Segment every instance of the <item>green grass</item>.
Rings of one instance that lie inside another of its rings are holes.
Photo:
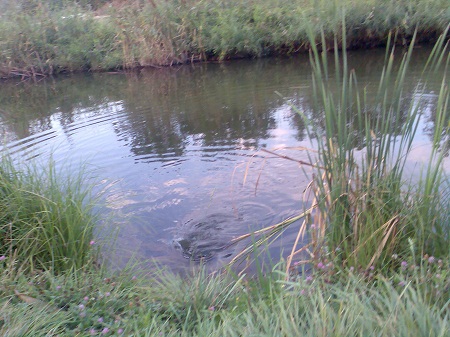
[[[5,4],[0,19],[0,77],[18,76],[33,77],[66,71],[124,69],[146,66],[158,66],[197,61],[218,60],[239,57],[260,57],[276,54],[290,54],[309,49],[308,29],[312,28],[314,35],[319,36],[322,30],[327,40],[332,41],[334,35],[342,35],[342,14],[346,16],[346,29],[347,47],[371,47],[386,44],[390,31],[399,35],[399,44],[406,44],[417,28],[419,39],[430,41],[443,32],[450,19],[450,13],[446,0],[394,0],[384,1],[366,0],[362,1],[264,0],[255,1],[249,0],[204,1],[200,0],[142,1],[135,0],[117,1],[110,5],[111,1],[60,1],[28,0]]]
[[[78,173],[64,174],[64,171],[57,172],[51,160],[46,168],[34,163],[24,163],[20,165],[8,156],[3,156],[0,171],[0,255],[5,255],[15,260],[18,268],[37,269],[49,269],[56,273],[71,269],[78,269],[88,264],[93,254],[91,254],[95,216],[92,211],[93,201],[87,186],[88,176],[82,172]]]
[[[449,285],[448,262],[429,261],[425,260],[416,268],[400,268],[388,278],[384,277],[375,270],[374,276],[368,277],[362,272],[330,268],[325,272],[319,269],[313,271],[308,277],[291,275],[289,281],[285,281],[284,266],[279,266],[270,274],[256,278],[234,278],[232,273],[211,275],[200,273],[183,277],[159,271],[152,274],[133,276],[133,269],[112,275],[103,271],[89,272],[79,272],[56,276],[49,273],[37,273],[28,276],[15,273],[7,261],[0,262],[3,268],[0,277],[0,333],[4,336],[89,336],[92,329],[96,335],[118,336],[121,331],[124,336],[338,336],[346,335],[377,336],[447,336],[449,329],[448,297]]]

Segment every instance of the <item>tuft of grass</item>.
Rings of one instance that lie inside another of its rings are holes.
[[[18,266],[24,265],[32,269],[51,269],[56,273],[71,269],[78,269],[88,264],[93,255],[92,245],[94,226],[96,217],[93,212],[93,199],[90,194],[90,189],[87,185],[87,176],[82,170],[77,174],[64,176],[63,171],[57,172],[52,162],[44,170],[37,163],[16,164],[10,156],[3,156],[0,171],[0,254],[16,261]]]

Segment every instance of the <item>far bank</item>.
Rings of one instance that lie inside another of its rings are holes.
[[[383,1],[367,0],[355,2],[348,0],[335,1],[291,0],[241,0],[207,1],[194,0],[150,1],[120,0],[110,1],[82,1],[77,4],[67,1],[23,0],[12,4],[4,3],[0,17],[0,77],[37,77],[66,72],[123,70],[147,67],[160,67],[193,62],[218,61],[239,58],[253,58],[277,55],[289,55],[309,50],[308,27],[312,28],[319,39],[322,31],[328,46],[334,46],[332,42],[336,36],[337,48],[342,47],[342,22],[346,24],[346,45],[350,48],[372,48],[386,44],[389,35],[395,38],[397,44],[406,45],[417,29],[419,43],[433,42],[444,30],[450,21],[450,12],[447,0],[423,0]]]

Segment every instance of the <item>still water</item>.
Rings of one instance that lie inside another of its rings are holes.
[[[46,161],[51,155],[58,165],[76,169],[82,164],[95,174],[99,183],[96,189],[105,191],[99,210],[104,220],[98,232],[100,236],[117,229],[117,240],[113,260],[120,266],[132,256],[142,261],[154,260],[174,270],[183,269],[202,256],[206,257],[213,268],[230,260],[244,245],[226,246],[231,238],[274,224],[302,211],[309,203],[303,200],[303,192],[311,177],[309,168],[262,151],[266,149],[301,160],[307,160],[307,153],[300,147],[315,147],[307,138],[304,125],[290,105],[295,105],[320,123],[321,114],[311,108],[311,75],[308,57],[234,61],[230,63],[193,65],[167,69],[149,69],[130,74],[103,73],[65,76],[45,79],[36,84],[27,82],[0,82],[0,132],[9,152],[20,158]],[[421,109],[423,115],[409,161],[411,172],[426,161],[433,128],[433,107],[440,82],[432,81],[425,90],[416,91],[421,66],[409,73],[407,83],[412,84],[404,96],[411,100],[422,98]],[[350,65],[356,70],[360,85],[370,92],[376,89],[383,62],[384,50],[351,52]],[[273,245],[271,253],[277,255],[292,242],[296,225]],[[428,50],[418,49],[414,62],[418,65],[423,64]],[[444,164],[449,169],[448,158]]]

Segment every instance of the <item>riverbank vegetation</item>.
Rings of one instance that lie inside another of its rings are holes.
[[[448,336],[449,326],[449,264],[431,256],[419,260],[419,265],[402,261],[396,272],[385,278],[379,270],[372,270],[373,276],[369,281],[366,275],[356,270],[333,268],[326,270],[316,269],[307,276],[291,277],[288,282],[281,266],[275,269],[273,273],[257,278],[234,278],[232,273],[211,275],[203,273],[182,277],[160,272],[138,275],[129,270],[112,275],[103,271],[82,271],[56,276],[48,272],[37,272],[27,275],[21,274],[13,260],[8,258],[0,262],[0,332],[2,336],[14,337],[25,336],[284,336],[341,336],[345,335],[378,336]]]
[[[289,227],[298,226],[298,236],[287,262],[287,270],[295,264],[311,263],[324,267],[329,263],[338,263],[343,266],[362,269],[369,272],[371,268],[389,270],[398,266],[399,261],[391,256],[400,256],[400,260],[427,254],[444,256],[448,255],[450,244],[450,178],[441,165],[449,153],[450,119],[448,77],[450,56],[445,38],[448,28],[438,40],[430,54],[417,85],[416,94],[412,97],[405,96],[405,74],[409,71],[414,50],[415,36],[407,51],[396,53],[394,44],[386,49],[385,64],[374,96],[369,97],[364,89],[359,88],[357,74],[347,65],[347,51],[333,53],[333,59],[329,60],[328,52],[320,51],[315,45],[327,46],[325,34],[317,43],[312,43],[311,64],[313,69],[312,94],[313,110],[305,112],[293,102],[291,107],[300,114],[307,126],[308,136],[317,148],[308,151],[310,163],[300,163],[314,168],[311,182],[304,193],[310,207],[296,216],[250,234],[255,237],[256,245],[249,246],[231,262],[237,262],[241,258],[254,253],[255,247],[266,245]],[[429,158],[428,163],[412,176],[405,172],[424,107],[429,107],[423,98],[423,91],[427,84],[427,73],[442,72],[440,89],[436,94],[433,110],[434,126],[430,153],[423,154]],[[314,32],[309,30],[310,41],[317,41]],[[309,238],[307,246],[301,246],[305,238]],[[239,241],[249,236],[245,235],[233,240]]]
[[[30,336],[310,336],[374,335],[417,336],[447,336],[449,329],[449,312],[450,270],[448,255],[444,247],[442,256],[416,256],[416,242],[410,240],[409,252],[391,256],[392,268],[356,268],[343,265],[339,260],[323,254],[323,263],[311,264],[308,270],[299,269],[286,271],[286,264],[282,261],[267,273],[253,276],[239,275],[228,269],[210,275],[200,268],[187,275],[175,275],[156,267],[149,269],[148,265],[132,265],[119,272],[100,267],[96,258],[98,244],[93,235],[92,199],[87,200],[88,192],[80,186],[86,186],[81,175],[70,181],[60,171],[56,172],[52,163],[45,170],[33,164],[14,166],[9,156],[2,161],[1,185],[0,306],[0,335],[9,337]]]
[[[447,0],[390,0],[381,2],[372,0],[356,1],[269,0],[257,1],[250,0],[204,1],[200,0],[146,1],[135,0],[93,1],[80,1],[22,0],[14,2],[0,1],[0,77],[25,76],[36,77],[63,72],[128,69],[151,66],[163,66],[200,61],[219,60],[241,57],[260,57],[277,54],[291,54],[309,49],[308,28],[317,38],[322,31],[328,41],[332,41],[334,36],[339,36],[337,48],[341,46],[344,34],[349,48],[367,48],[386,44],[390,32],[397,34],[397,43],[404,44],[408,43],[417,29],[419,42],[430,42],[443,32],[450,19]],[[346,29],[343,35],[341,25],[343,15],[346,21]]]
[[[0,172],[0,256],[9,256],[19,268],[24,268],[29,271],[46,269],[58,272],[80,269],[90,261],[92,254],[91,248],[94,225],[96,221],[92,209],[92,200],[89,189],[85,188],[86,175],[82,173],[63,176],[62,172],[58,172],[52,163],[43,168],[38,165],[21,165],[19,169],[10,156],[2,157]]]
[[[93,200],[82,177],[69,178],[50,164],[47,169],[25,165],[15,166],[9,157],[2,162],[0,174],[0,334],[4,336],[253,336],[340,336],[344,335],[447,336],[449,331],[450,285],[449,247],[450,183],[442,164],[449,151],[450,118],[448,80],[447,75],[450,58],[445,37],[448,27],[438,39],[423,72],[414,97],[403,97],[404,75],[410,66],[416,34],[411,32],[412,43],[407,50],[399,53],[392,50],[394,43],[388,43],[385,64],[375,97],[367,97],[363,88],[358,88],[357,75],[347,67],[346,52],[330,54],[326,48],[316,49],[316,41],[323,47],[329,43],[325,29],[318,35],[313,24],[304,31],[311,47],[314,109],[307,113],[291,102],[307,124],[310,138],[317,146],[317,152],[311,152],[311,164],[316,171],[308,190],[312,207],[295,218],[250,235],[254,237],[256,245],[263,244],[291,224],[299,224],[299,238],[307,233],[311,239],[305,247],[294,246],[288,260],[279,262],[271,271],[250,276],[238,274],[227,268],[209,275],[199,268],[192,275],[178,276],[156,268],[149,270],[136,264],[117,273],[98,266]],[[442,85],[430,108],[434,129],[430,159],[416,181],[406,175],[404,168],[421,115],[423,105],[421,88],[427,84],[427,73],[436,71],[442,74]],[[335,30],[336,38],[331,40],[331,49],[348,45],[343,33]],[[389,34],[387,40],[402,39],[402,34]],[[339,90],[330,90],[329,81],[335,81]],[[340,18],[340,27],[348,26],[345,16]],[[336,66],[332,73],[328,65],[334,61]]]

